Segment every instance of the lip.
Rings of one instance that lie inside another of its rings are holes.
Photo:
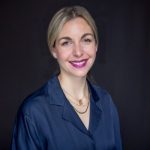
[[[88,59],[84,59],[80,60],[70,61],[70,63],[73,67],[78,68],[82,68],[86,66]]]

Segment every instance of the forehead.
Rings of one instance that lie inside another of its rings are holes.
[[[92,29],[88,23],[84,18],[78,17],[73,19],[72,19],[66,22],[62,27],[59,33],[58,34],[58,38],[62,36],[71,35],[80,34],[89,33],[93,34],[93,33]]]

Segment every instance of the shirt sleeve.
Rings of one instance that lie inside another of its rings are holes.
[[[38,150],[40,149],[38,136],[37,133],[36,128],[34,124],[31,119],[30,119],[28,115],[23,115],[22,113],[16,120],[16,121],[13,133],[11,148],[11,150]]]
[[[118,113],[115,105],[114,104],[113,102],[112,113],[113,120],[114,134],[115,140],[116,150],[122,150],[121,133],[120,135],[120,126]]]

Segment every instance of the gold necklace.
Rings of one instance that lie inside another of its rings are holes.
[[[84,111],[80,111],[75,108],[76,107],[72,105],[73,109],[78,113],[81,114],[85,114],[86,113],[88,109],[90,104],[89,99],[90,95],[89,97],[90,93],[88,91],[88,98],[87,96],[88,102],[86,109]],[[82,100],[84,96],[78,100],[78,104],[73,101],[69,99],[68,100],[69,102],[78,106],[85,106],[87,105],[83,105],[83,104]],[[74,96],[72,96],[69,92],[65,90],[65,89],[61,84],[61,87],[64,93],[70,96],[70,98],[71,96],[73,100],[74,99],[75,101],[76,97],[75,99]]]
[[[77,113],[81,114],[85,114],[87,111],[89,107],[89,102],[88,100],[88,104],[84,112],[83,110],[82,112],[78,110],[72,105],[72,106]]]
[[[72,106],[75,111],[80,114],[85,114],[87,111],[89,107],[90,102],[89,101],[89,92],[88,94],[88,103],[86,109],[84,111],[80,111],[76,109],[72,104]],[[82,99],[78,99],[81,100],[81,104],[79,100],[79,104],[74,103],[74,102],[69,99],[69,102],[71,102],[76,105],[80,106],[82,106],[80,105],[85,106],[87,105],[83,105],[83,104]],[[75,98],[71,95],[69,94],[71,93],[69,93],[65,90],[63,89],[65,88],[62,88],[65,93],[72,97],[73,98]]]
[[[76,105],[81,106],[85,106],[87,105],[83,105],[83,104],[82,100],[84,96],[78,100],[78,103],[76,103],[70,99],[69,99],[71,103],[75,104]],[[62,88],[65,93],[71,97],[73,97],[71,98],[75,100],[77,98],[75,98],[68,92],[63,88]]]

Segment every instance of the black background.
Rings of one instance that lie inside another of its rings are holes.
[[[38,88],[49,79],[55,67],[55,63],[49,53],[46,41],[47,28],[51,17],[57,10],[64,6],[76,4],[86,7],[91,13],[95,20],[98,27],[100,38],[100,42],[96,62],[93,68],[93,75],[98,84],[104,87],[110,92],[117,107],[120,116],[121,130],[123,146],[125,150],[150,150],[150,6],[149,2],[144,0],[138,1],[128,0],[130,1],[102,0],[76,0],[72,1],[62,0],[20,0],[4,0],[0,2],[0,150],[5,150],[9,149],[14,119],[18,108],[24,98]]]

